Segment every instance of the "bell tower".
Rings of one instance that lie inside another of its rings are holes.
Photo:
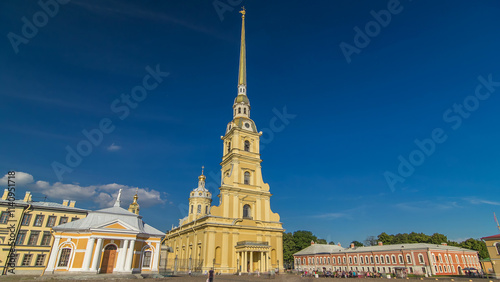
[[[237,95],[233,104],[233,119],[227,124],[225,135],[221,138],[223,142],[223,155],[221,165],[222,178],[220,190],[220,205],[212,209],[221,216],[234,219],[238,218],[279,222],[279,215],[271,211],[269,185],[263,181],[261,169],[260,148],[260,137],[262,133],[258,132],[256,124],[250,117],[250,103],[247,93],[246,60],[245,25],[245,9],[239,12],[242,14],[241,46],[240,50]]]

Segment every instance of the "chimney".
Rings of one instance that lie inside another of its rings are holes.
[[[8,198],[8,193],[9,195],[8,189],[4,189],[4,191],[3,195],[1,199],[3,200],[7,200]]]
[[[341,243],[339,242],[338,241],[338,246],[341,247]]]
[[[379,240],[378,245],[379,246],[383,246],[383,242],[380,242]]]
[[[26,202],[30,202],[32,201],[31,196],[31,192],[28,191],[27,190],[23,201]]]
[[[315,243],[312,239],[311,244],[312,245],[316,244]]]
[[[68,204],[69,200],[63,200],[62,206],[63,205],[64,206],[68,206]]]
[[[354,243],[351,243],[350,248],[354,248],[355,247]]]
[[[69,201],[69,207],[75,207],[76,201]]]
[[[447,243],[441,243],[441,245],[446,246],[447,246]]]

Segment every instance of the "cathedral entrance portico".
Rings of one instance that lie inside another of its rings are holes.
[[[237,243],[236,249],[238,262],[238,272],[244,272],[249,273],[258,271],[261,272],[265,272],[269,270],[269,266],[270,248],[268,242],[241,241]]]

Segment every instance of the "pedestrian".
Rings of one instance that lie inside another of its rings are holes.
[[[212,268],[208,273],[208,277],[207,282],[213,282],[214,276],[214,271]]]

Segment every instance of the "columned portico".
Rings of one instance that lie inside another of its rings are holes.
[[[128,250],[126,259],[125,264],[125,271],[127,271],[127,272],[132,270],[132,261],[134,253],[135,241],[136,240],[131,240],[130,242],[130,246]]]
[[[240,265],[237,266],[237,272],[241,267],[241,272],[247,272],[249,273],[258,271],[261,272],[266,272],[270,270],[266,262],[266,259],[269,254],[270,245],[266,242],[260,242],[242,241],[238,242],[236,248],[237,256],[239,259]]]

